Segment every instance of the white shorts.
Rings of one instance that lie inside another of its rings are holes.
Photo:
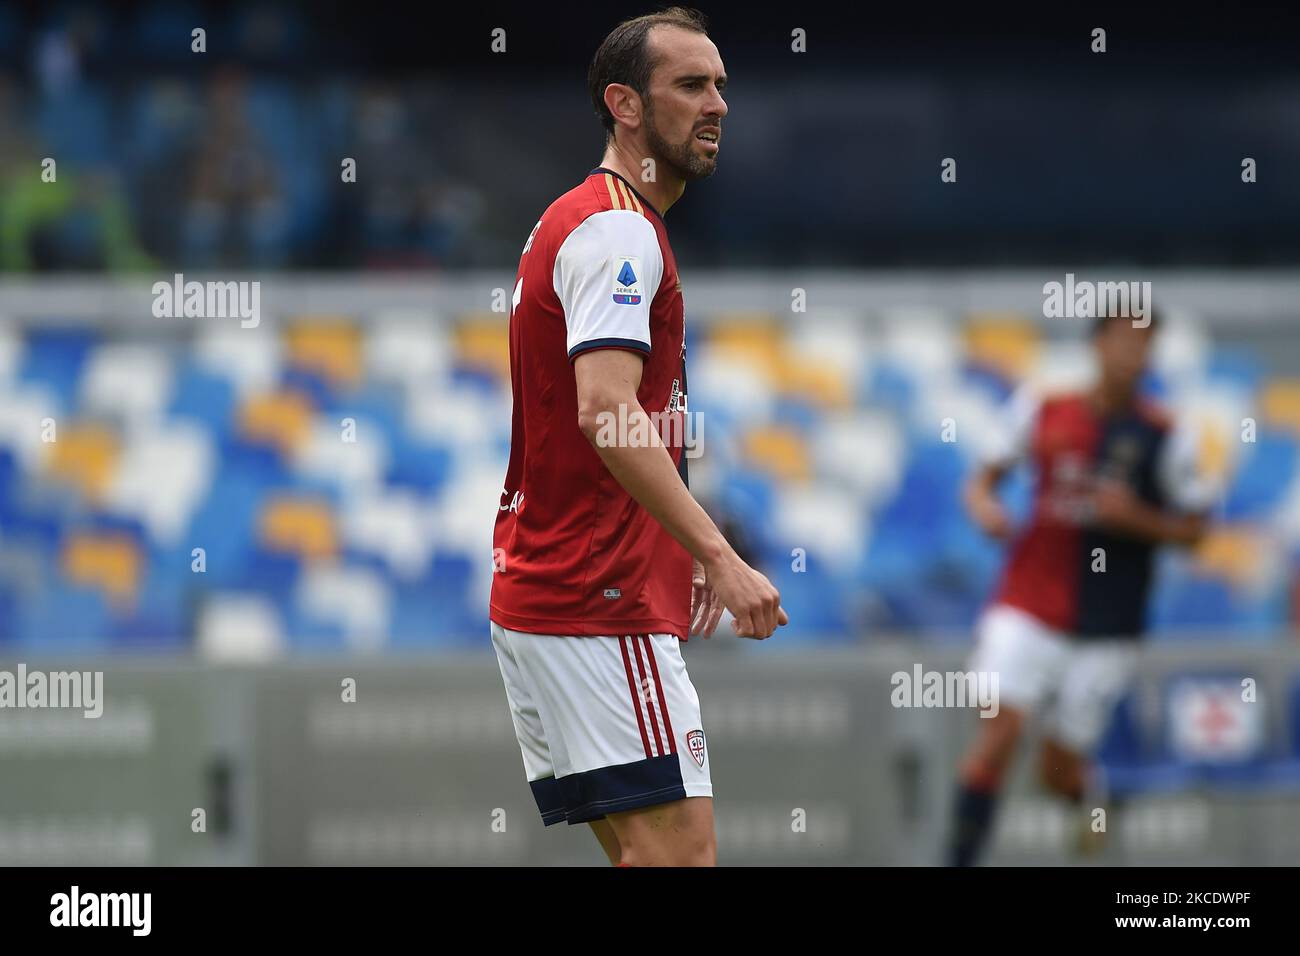
[[[697,796],[713,796],[698,697],[687,673],[677,637],[667,634],[623,636],[552,636],[511,631],[492,622],[491,632],[527,776],[545,825],[566,821],[572,824],[600,819],[607,814]]]
[[[1094,751],[1108,725],[1113,710],[1131,680],[1136,664],[1138,649],[1133,640],[1101,640],[1073,638],[1044,624],[1041,620],[1017,608],[997,603],[986,610],[979,621],[977,644],[970,666],[972,670],[998,674],[999,703],[1043,719],[1047,734],[1069,749],[1086,756]]]

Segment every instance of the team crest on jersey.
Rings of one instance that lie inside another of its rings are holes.
[[[613,301],[618,304],[637,305],[642,301],[641,278],[640,280],[641,264],[638,257],[620,256],[613,259],[614,278],[613,283]]]
[[[705,740],[702,730],[696,729],[689,732],[686,737],[689,752],[698,765],[702,768],[705,760]]]

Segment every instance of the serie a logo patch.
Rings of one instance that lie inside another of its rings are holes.
[[[614,270],[612,299],[616,304],[637,305],[642,301],[641,278],[640,280],[641,264],[638,257],[621,256],[613,258],[613,270]]]

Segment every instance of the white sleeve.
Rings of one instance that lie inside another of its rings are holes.
[[[1027,384],[1017,389],[997,416],[992,434],[987,437],[981,449],[979,459],[982,465],[1009,467],[1021,462],[1027,456],[1032,435],[1042,402],[1041,396],[1035,388]]]
[[[563,308],[567,327],[567,348],[569,359],[586,350],[601,347],[625,348],[649,353],[651,340],[649,318],[651,302],[659,288],[663,273],[662,255],[655,229],[643,214],[627,210],[606,210],[589,216],[568,235],[557,252],[553,278],[554,288]]]
[[[1180,511],[1195,513],[1211,510],[1221,492],[1218,483],[1205,474],[1200,467],[1201,431],[1193,422],[1184,420],[1178,423],[1164,441],[1157,464],[1156,478],[1161,491],[1170,506]]]

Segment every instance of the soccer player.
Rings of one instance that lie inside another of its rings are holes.
[[[769,579],[743,562],[688,490],[683,442],[664,440],[653,419],[680,438],[687,407],[683,291],[662,217],[690,183],[715,171],[725,105],[723,64],[698,12],[674,8],[621,23],[603,40],[589,68],[590,95],[607,137],[602,164],[546,209],[524,246],[513,294],[510,341],[513,411],[511,452],[494,535],[494,574],[490,611],[492,637],[528,779],[545,825],[588,823],[615,865],[714,865],[716,857],[710,770],[698,698],[687,673],[678,642],[714,632],[725,607],[739,636],[764,640],[788,620]]]
[[[1157,322],[1123,315],[1094,319],[1092,334],[1099,375],[1086,391],[1042,397],[1025,386],[1010,401],[1006,427],[965,489],[965,504],[972,519],[991,536],[1012,541],[1000,588],[980,619],[972,670],[999,674],[999,709],[995,717],[978,719],[980,729],[960,769],[949,863],[961,866],[974,864],[992,823],[997,796],[1029,716],[1045,721],[1040,770],[1045,786],[1078,805],[1094,790],[1089,761],[1135,665],[1136,639],[1142,632],[1155,548],[1165,544],[1191,546],[1201,538],[1216,491],[1197,471],[1197,441],[1191,428],[1173,428],[1166,415],[1138,394]],[[1018,463],[1031,464],[1036,475],[1032,515],[1028,526],[1017,532],[995,492],[1001,479]]]

